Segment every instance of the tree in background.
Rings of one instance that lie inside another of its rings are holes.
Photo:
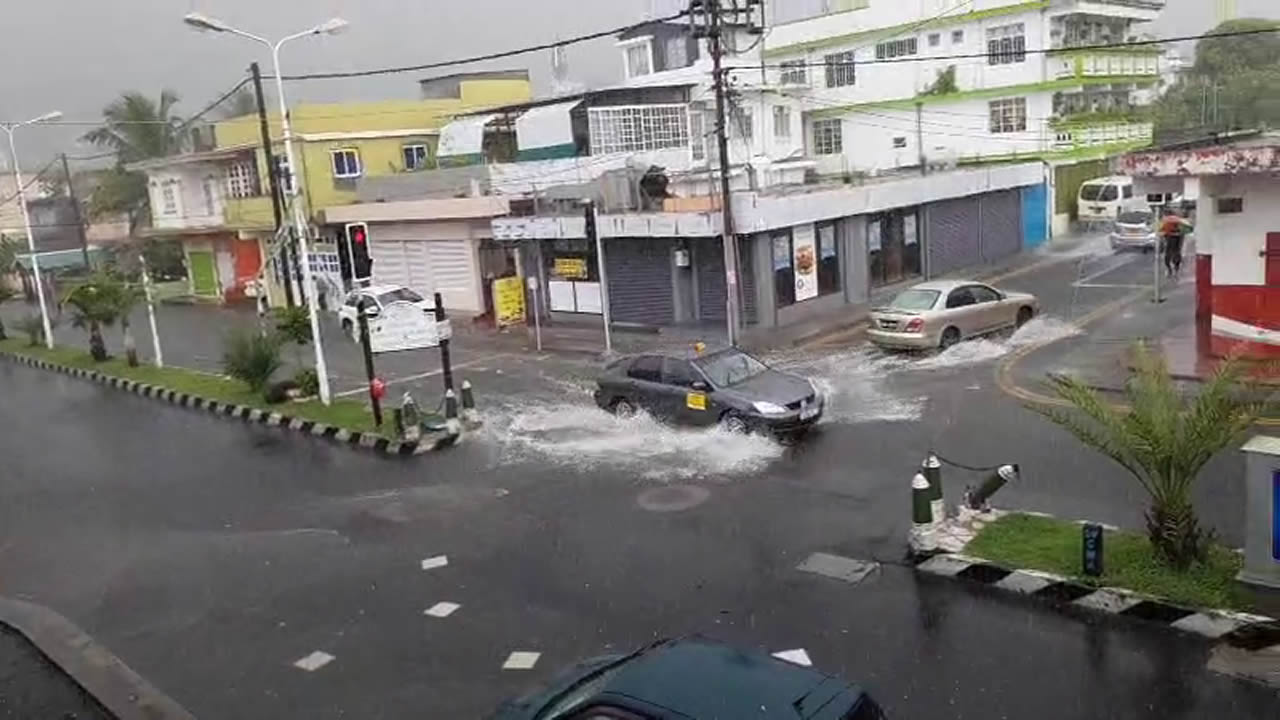
[[[0,304],[12,299],[17,293],[6,284],[5,279],[14,269],[16,265],[17,247],[15,242],[4,236],[0,236]],[[0,340],[8,339],[1,317],[0,320]]]
[[[1280,29],[1280,22],[1266,19],[1239,19],[1225,22],[1211,31],[1210,35],[1252,32],[1256,34],[1227,37],[1209,37],[1199,41],[1193,68],[1157,102],[1155,117],[1157,133],[1166,139],[1179,134],[1201,135],[1217,130],[1245,129],[1280,124],[1280,33],[1256,31]]]
[[[149,206],[146,177],[144,173],[126,170],[127,164],[153,158],[164,157],[178,150],[180,120],[171,113],[179,98],[173,91],[163,89],[157,101],[135,91],[126,92],[103,109],[104,124],[82,136],[85,141],[115,153],[116,164],[101,176],[100,183],[93,193],[89,205],[92,216],[124,212],[128,217],[131,236],[148,211]]]

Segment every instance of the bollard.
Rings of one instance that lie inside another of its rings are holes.
[[[922,465],[922,473],[929,484],[934,522],[941,522],[946,519],[946,514],[941,479],[941,464],[936,454],[931,450]]]
[[[935,551],[937,546],[934,531],[934,518],[932,510],[931,488],[927,479],[922,473],[917,473],[912,480],[912,527],[909,538],[909,544],[911,552],[918,555]]]
[[[459,420],[459,414],[458,401],[457,397],[452,389],[447,389],[445,395],[445,405],[446,427],[449,434],[456,437],[461,434],[461,423]]]
[[[1019,471],[1018,464],[1003,465],[994,472],[973,492],[966,492],[966,503],[972,510],[981,510],[989,508],[988,502],[994,494],[1010,481],[1017,479]]]
[[[469,428],[474,428],[480,425],[478,412],[476,409],[472,385],[469,380],[463,380],[461,387],[461,399],[462,409],[461,414],[464,425]]]
[[[401,398],[400,419],[403,429],[403,439],[408,442],[418,442],[421,437],[421,415],[415,401],[407,391]]]

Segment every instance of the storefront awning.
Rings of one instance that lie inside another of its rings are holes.
[[[449,165],[468,164],[481,161],[485,126],[497,116],[493,114],[463,117],[446,125],[441,129],[438,143],[437,156],[442,163]]]
[[[576,155],[570,112],[581,103],[581,99],[566,102],[532,108],[517,118],[515,124],[519,154],[518,159],[522,161],[569,157]]]

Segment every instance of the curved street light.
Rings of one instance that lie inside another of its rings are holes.
[[[61,118],[63,114],[59,111],[52,111],[31,119],[15,123],[0,123],[0,129],[7,134],[13,166],[13,171],[21,210],[25,227],[30,255],[32,273],[35,279],[35,287],[39,303],[46,346],[51,350],[54,346],[51,324],[44,292],[33,231],[27,203],[25,189],[15,142],[14,133],[18,128]]]
[[[195,12],[184,15],[183,22],[197,30],[227,33],[244,37],[264,45],[270,48],[289,175],[287,191],[291,199],[293,221],[298,238],[304,285],[315,352],[315,362],[321,401],[326,405],[330,404],[330,388],[322,345],[316,296],[318,291],[312,281],[308,240],[309,226],[300,204],[301,189],[294,158],[292,133],[279,58],[281,47],[291,40],[312,35],[333,34],[340,32],[350,24],[346,21],[336,17],[301,32],[286,36],[275,42],[236,28],[220,20]]]

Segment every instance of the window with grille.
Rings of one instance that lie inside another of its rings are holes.
[[[361,167],[358,152],[354,149],[341,149],[331,151],[333,178],[352,178],[361,176]]]
[[[773,107],[773,126],[775,139],[789,139],[791,135],[791,112],[789,107],[784,105],[778,105]]]
[[[257,167],[255,162],[247,160],[233,163],[227,167],[227,194],[233,198],[245,198],[254,197],[260,194],[257,175]]]
[[[639,106],[589,108],[589,129],[592,154],[647,151],[690,146],[688,108],[684,105],[649,105]]]
[[[987,32],[988,54],[988,65],[994,65],[1020,63],[1026,59],[1025,30],[1024,24],[1019,23],[989,28]]]
[[[1026,99],[1021,98],[997,100],[989,102],[990,122],[990,133],[1008,133],[1026,131],[1027,122]]]
[[[404,166],[407,171],[412,171],[424,169],[426,167],[427,153],[426,145],[421,144],[404,145],[402,149],[404,161]]]
[[[883,42],[876,45],[876,59],[890,59],[918,54],[918,41],[916,37],[907,38]]]
[[[826,86],[830,88],[854,85],[855,81],[854,51],[848,51],[824,56]]]
[[[807,64],[805,60],[792,60],[779,63],[780,73],[780,83],[791,85],[807,85],[808,81],[807,76]]]
[[[820,155],[841,154],[843,150],[842,141],[842,122],[839,118],[814,120],[813,127],[814,153]]]

